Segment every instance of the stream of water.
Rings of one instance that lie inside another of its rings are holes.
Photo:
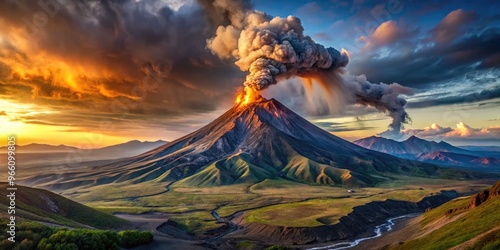
[[[399,217],[394,217],[389,219],[384,223],[375,227],[374,231],[375,235],[373,236],[361,238],[355,240],[350,242],[342,242],[326,246],[316,247],[308,249],[309,250],[336,250],[352,248],[352,247],[356,246],[363,241],[364,241],[376,238],[382,236],[382,234],[386,232],[391,231],[394,225],[395,225],[395,221],[405,218],[409,218],[418,216],[420,214],[406,214],[408,215],[397,216]]]

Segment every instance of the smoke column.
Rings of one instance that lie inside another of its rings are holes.
[[[366,80],[365,76],[352,76],[346,72],[345,67],[349,61],[348,54],[330,47],[326,48],[322,45],[314,42],[309,36],[304,35],[304,29],[299,18],[292,16],[285,18],[269,16],[265,13],[251,9],[247,1],[214,0],[204,2],[206,6],[211,4],[214,10],[227,16],[226,24],[218,27],[214,36],[207,40],[207,48],[215,55],[222,59],[232,59],[241,71],[248,72],[244,85],[246,91],[259,91],[288,78],[299,77],[303,80],[308,100],[312,101],[313,84],[318,84],[329,97],[325,99],[327,107],[322,107],[323,110],[331,111],[337,109],[339,104],[358,104],[372,107],[389,114],[393,120],[389,126],[389,133],[395,136],[399,135],[402,124],[409,120],[408,113],[403,109],[406,102],[400,95],[412,95],[411,90],[396,83],[388,84],[373,84]]]

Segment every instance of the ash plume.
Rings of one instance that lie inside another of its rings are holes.
[[[246,90],[261,91],[283,80],[295,77],[300,77],[304,83],[305,94],[310,103],[315,101],[313,85],[318,84],[327,95],[321,105],[319,114],[331,113],[347,104],[356,104],[373,107],[380,111],[385,112],[393,119],[389,127],[388,134],[399,135],[402,125],[410,119],[404,108],[406,101],[400,95],[412,95],[412,90],[396,83],[388,84],[373,84],[366,80],[366,76],[352,76],[344,69],[350,60],[348,54],[331,47],[327,48],[315,42],[308,36],[304,34],[304,29],[298,17],[290,16],[285,18],[277,17],[272,17],[263,12],[251,9],[247,1],[236,1],[238,4],[229,4],[229,0],[216,0],[214,1],[205,1],[206,6],[212,4],[212,9],[218,13],[225,13],[225,24],[218,27],[214,36],[207,40],[207,48],[215,55],[222,59],[231,59],[240,70],[247,73],[244,85]]]
[[[326,48],[322,45],[316,43],[308,36],[303,33],[304,29],[299,18],[292,16],[286,18],[276,17],[270,19],[265,13],[254,11],[249,11],[242,22],[233,25],[219,26],[214,37],[207,41],[207,47],[216,55],[223,59],[236,58],[235,64],[243,71],[248,71],[244,85],[257,91],[264,89],[282,79],[286,79],[294,76],[314,73],[320,71],[330,71],[347,65],[349,59],[346,53],[341,53],[333,48]]]
[[[412,95],[413,91],[409,88],[402,86],[397,83],[388,84],[382,83],[378,84],[374,84],[368,81],[365,75],[355,76],[352,75],[344,69],[340,69],[333,72],[323,72],[313,77],[324,90],[327,95],[339,98],[344,98],[344,103],[351,104],[358,104],[375,108],[380,111],[388,114],[392,119],[388,130],[384,132],[385,137],[397,138],[401,136],[400,132],[402,128],[402,124],[406,123],[410,121],[409,115],[404,108],[407,101],[399,95]],[[327,99],[329,111],[339,108],[335,106],[340,102],[331,102],[332,98]],[[311,92],[306,91],[306,95]]]

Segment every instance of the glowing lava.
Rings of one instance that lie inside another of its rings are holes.
[[[237,95],[235,102],[235,103],[240,105],[243,106],[247,105],[250,103],[257,101],[257,100],[262,98],[258,92],[248,87],[245,87],[243,91]]]

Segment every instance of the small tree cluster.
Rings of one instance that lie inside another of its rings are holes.
[[[120,246],[126,248],[131,248],[137,246],[143,245],[149,243],[153,240],[153,235],[148,231],[144,231],[140,232],[135,230],[124,230],[126,231],[121,231],[117,234],[120,240]]]
[[[129,248],[150,243],[153,239],[151,232],[147,231],[128,230],[117,232],[106,230],[82,229],[66,229],[50,227],[36,222],[22,222],[17,225],[16,236],[17,241],[14,243],[8,240],[5,234],[0,235],[0,249],[25,250],[35,249],[46,250],[97,250],[101,249],[105,250],[112,249]],[[4,221],[0,218],[0,222],[5,225]]]

